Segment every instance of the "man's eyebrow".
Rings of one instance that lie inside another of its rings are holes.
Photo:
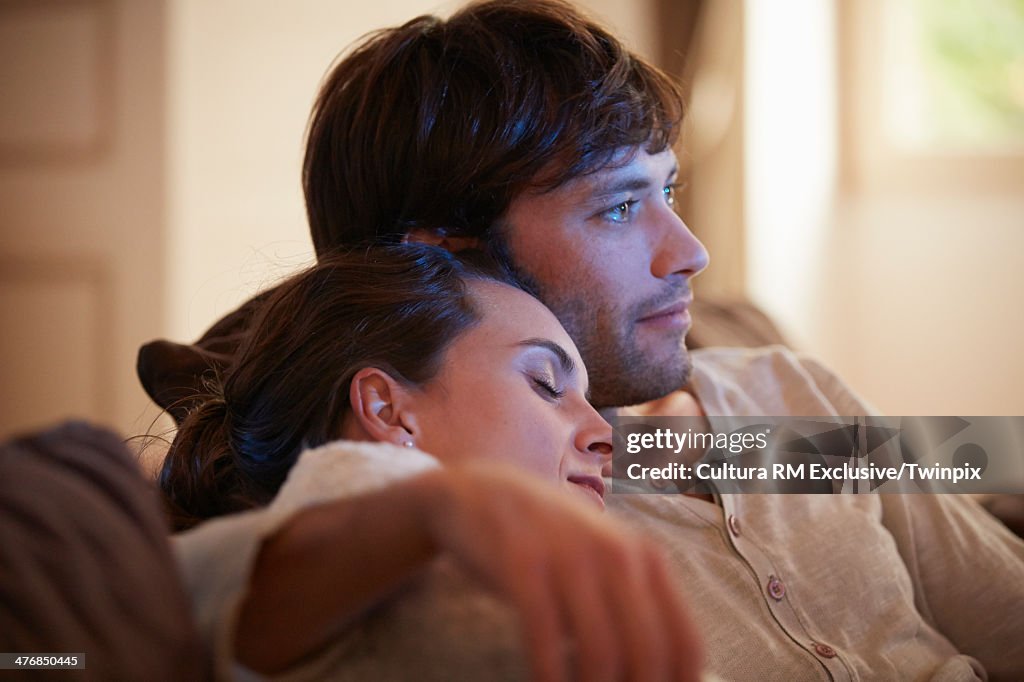
[[[646,189],[652,186],[652,178],[646,175],[628,175],[621,177],[612,177],[605,180],[598,180],[592,186],[589,193],[594,197],[602,197],[626,191],[638,191]],[[669,180],[678,174],[678,164],[674,164],[667,176]]]

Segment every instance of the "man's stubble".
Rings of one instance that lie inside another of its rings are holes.
[[[576,345],[587,368],[590,381],[591,404],[598,409],[635,405],[658,399],[684,387],[689,380],[691,361],[682,336],[667,359],[650,358],[640,347],[637,338],[637,320],[652,307],[650,303],[634,306],[634,310],[621,310],[602,305],[587,298],[585,291],[558,291],[559,287],[546,285],[515,261],[502,229],[491,229],[486,242],[486,252],[515,278],[521,287],[544,303],[556,316]]]

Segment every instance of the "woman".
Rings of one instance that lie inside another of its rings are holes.
[[[159,481],[177,529],[192,527],[200,520],[273,503],[266,512],[208,525],[182,538],[179,548],[200,616],[220,653],[261,672],[304,671],[305,677],[427,674],[431,664],[437,676],[516,677],[523,674],[506,613],[466,585],[477,581],[513,607],[536,679],[563,679],[570,663],[579,679],[692,679],[698,667],[695,642],[659,552],[594,512],[602,506],[601,468],[610,455],[611,429],[587,402],[587,373],[574,344],[549,310],[499,275],[429,246],[381,247],[328,259],[281,286],[265,303],[235,363],[178,432]],[[412,581],[417,587],[368,618],[365,610]],[[365,655],[384,640],[389,659]],[[308,661],[314,651],[328,668]]]
[[[554,318],[539,302],[485,271],[429,247],[404,246],[343,255],[286,283],[265,305],[235,363],[220,382],[211,382],[211,395],[181,426],[162,468],[159,481],[178,531],[202,519],[266,504],[275,495],[301,451],[338,439],[388,442],[429,452],[446,464],[481,457],[514,461],[552,480],[559,479],[601,504],[601,465],[610,455],[611,428],[585,401],[586,374],[574,345]],[[544,336],[519,333],[534,328]]]

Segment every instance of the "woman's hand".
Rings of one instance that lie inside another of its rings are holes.
[[[545,682],[564,680],[698,680],[701,663],[700,642],[677,593],[664,557],[652,543],[627,532],[620,524],[546,482],[511,467],[488,461],[432,471],[382,490],[313,507],[299,513],[265,543],[258,558],[239,619],[235,647],[240,662],[259,672],[278,672],[325,645],[371,607],[389,595],[443,552],[510,603],[518,613],[535,679]]]
[[[622,525],[544,482],[510,467],[480,462],[421,476],[423,510],[429,533],[440,549],[451,553],[469,571],[501,595],[518,611],[536,680],[698,680],[701,666],[700,640],[688,618],[661,551],[649,541],[628,532]],[[572,643],[573,656],[566,657],[567,644]]]

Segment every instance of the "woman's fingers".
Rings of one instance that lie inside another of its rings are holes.
[[[576,530],[574,542],[561,542],[556,553],[560,561],[556,569],[560,588],[553,598],[557,599],[563,610],[564,633],[573,643],[575,679],[598,680],[672,681],[700,676],[700,654],[681,600],[670,580],[666,564],[659,549],[647,541],[629,538],[610,523],[590,534]]]
[[[620,679],[621,666],[620,641],[610,609],[600,556],[592,556],[573,546],[563,559],[559,572],[560,598],[566,630],[565,635],[571,644],[568,648],[573,658],[574,679],[600,681]]]
[[[630,538],[618,524],[576,501],[562,496],[535,479],[495,467],[487,470],[467,468],[453,487],[445,516],[439,526],[439,545],[453,553],[465,566],[510,600],[519,615],[535,679],[553,682],[567,679],[570,665],[576,679],[657,681],[698,679],[699,675],[699,645],[660,551],[648,541]]]
[[[552,576],[546,564],[549,558],[531,552],[508,583],[509,596],[519,611],[524,641],[531,664],[532,678],[541,682],[561,682],[568,679],[563,647],[565,636],[557,600],[552,599],[553,589],[551,582]]]
[[[665,627],[664,602],[648,583],[649,563],[657,553],[648,542],[627,537],[618,531],[600,551],[600,556],[591,568],[588,589],[592,597],[597,594],[605,606],[601,617],[611,628],[614,651],[617,661],[612,679],[624,679],[651,682],[673,679],[670,674],[673,658]]]

